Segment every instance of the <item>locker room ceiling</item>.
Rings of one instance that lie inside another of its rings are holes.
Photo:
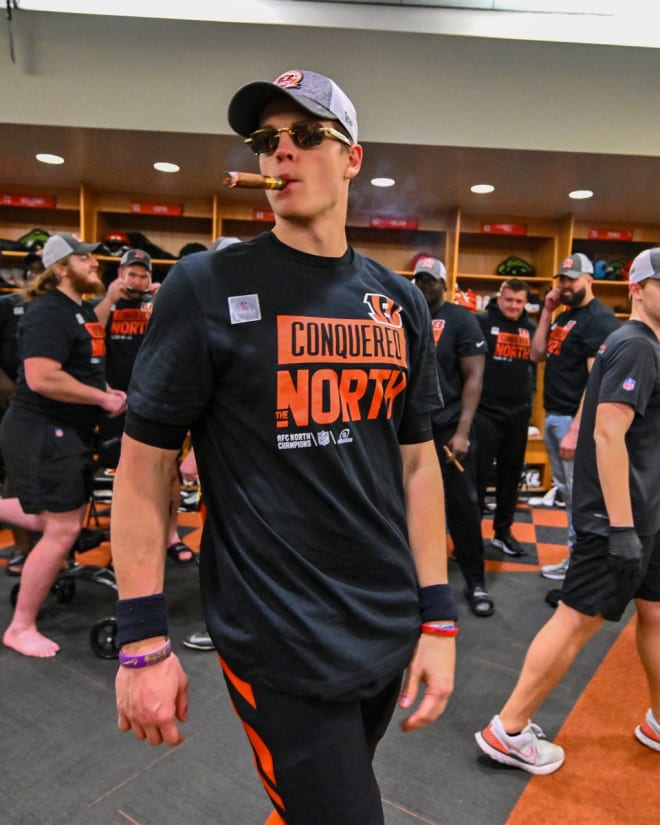
[[[351,215],[417,218],[421,222],[459,206],[464,213],[493,218],[519,216],[556,219],[571,213],[579,219],[628,224],[660,224],[660,158],[656,157],[374,143],[365,143],[365,164],[351,191]],[[148,195],[153,199],[179,202],[187,197],[210,197],[216,192],[223,202],[266,205],[263,193],[223,189],[222,178],[225,169],[256,171],[256,159],[237,136],[0,124],[1,182],[15,193],[23,186],[47,195],[83,182],[96,191]],[[52,152],[65,157],[65,164],[49,167],[33,159],[37,152]],[[153,161],[177,162],[182,168],[178,174],[161,174],[152,168]],[[395,177],[398,185],[383,190],[369,184],[371,177]],[[567,192],[577,189],[593,189],[594,197],[588,200],[570,200]],[[469,187],[480,182],[496,186],[490,195],[474,195]]]

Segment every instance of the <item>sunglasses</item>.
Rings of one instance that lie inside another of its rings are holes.
[[[280,134],[284,132],[290,135],[294,144],[300,149],[309,149],[320,145],[324,138],[330,138],[344,143],[348,146],[352,145],[351,140],[339,131],[331,127],[326,127],[317,122],[303,122],[292,126],[279,128],[267,127],[254,131],[249,137],[245,139],[245,143],[249,144],[255,154],[272,154],[276,151],[279,144]]]

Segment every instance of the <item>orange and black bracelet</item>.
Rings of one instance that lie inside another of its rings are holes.
[[[448,637],[455,637],[458,633],[458,627],[456,623],[452,621],[432,621],[422,623],[421,628],[421,632],[424,634],[434,635]]]

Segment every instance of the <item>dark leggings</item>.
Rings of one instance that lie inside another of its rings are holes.
[[[272,804],[286,825],[383,825],[384,821],[380,792],[371,764],[375,750],[391,719],[400,692],[401,676],[389,681],[370,698],[344,701],[319,699],[279,693],[260,683],[249,683],[239,678],[221,658],[223,671],[232,701],[253,749],[259,776]]]

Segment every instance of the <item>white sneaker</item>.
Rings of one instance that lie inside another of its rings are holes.
[[[570,560],[570,556],[568,556],[558,564],[550,565],[545,565],[540,568],[540,575],[547,579],[555,581],[562,581],[565,579]]]
[[[558,491],[558,487],[552,487],[541,497],[533,497],[528,500],[528,504],[532,506],[540,506],[551,507],[555,506],[556,499]]]
[[[660,751],[660,725],[656,720],[650,708],[647,713],[645,721],[640,725],[635,728],[635,736],[641,743],[654,750]]]
[[[215,650],[215,646],[208,632],[202,631],[197,632],[193,632],[183,639],[183,645],[192,649],[208,651]]]
[[[546,740],[540,727],[530,721],[520,733],[513,736],[506,733],[497,714],[484,730],[475,733],[476,742],[482,751],[496,761],[519,768],[533,774],[544,775],[554,772],[563,764],[565,756],[563,748]]]

